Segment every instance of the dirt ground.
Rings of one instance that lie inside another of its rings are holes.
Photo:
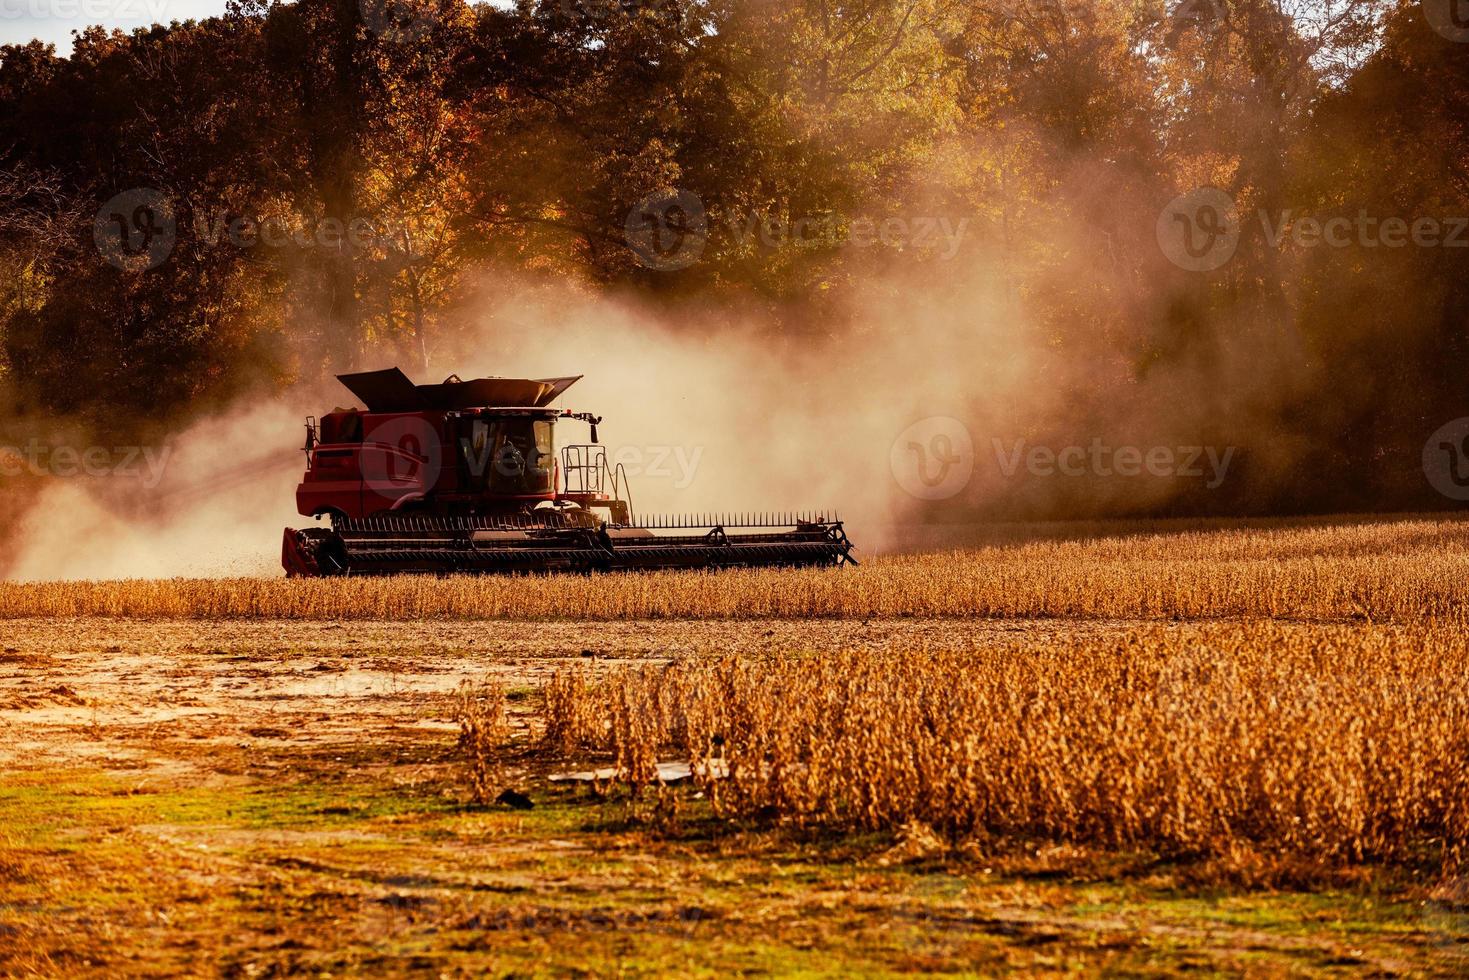
[[[1130,622],[838,621],[445,623],[81,620],[0,621],[0,975],[210,975],[729,974],[1098,973],[1457,975],[1463,965],[1459,917],[1416,882],[1363,880],[1307,890],[1215,887],[1144,855],[1097,855],[1049,845],[997,854],[949,853],[918,836],[834,838],[779,827],[715,825],[692,799],[633,802],[547,781],[554,764],[531,749],[538,686],[561,664],[770,649],[908,646],[967,648],[1128,632]],[[509,689],[520,746],[513,778],[534,809],[468,806],[458,761],[451,694],[463,680],[497,676]]]

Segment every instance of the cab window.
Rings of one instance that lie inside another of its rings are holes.
[[[460,440],[461,461],[466,473],[466,485],[474,492],[510,495],[544,494],[552,492],[554,479],[554,453],[551,422],[537,419],[515,418],[494,420],[473,419],[468,421],[468,429]]]

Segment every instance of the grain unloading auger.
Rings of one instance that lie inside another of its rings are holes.
[[[596,436],[600,417],[549,407],[578,378],[461,380],[453,376],[440,385],[415,385],[398,369],[339,376],[367,410],[339,409],[307,425],[307,471],[297,490],[298,512],[331,524],[284,532],[283,563],[288,576],[413,573],[578,572],[650,569],[773,566],[831,566],[855,562],[841,520],[824,513],[718,514],[642,517],[634,514],[623,466],[610,466]],[[555,448],[554,424],[568,419],[590,424],[591,442]]]

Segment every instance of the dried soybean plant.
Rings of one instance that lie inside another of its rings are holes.
[[[1066,525],[1068,535],[1088,535],[1084,540],[1036,541],[932,554],[874,556],[855,569],[738,569],[587,578],[568,577],[549,589],[539,577],[348,577],[318,580],[250,579],[0,583],[0,617],[125,616],[139,618],[419,619],[424,618],[535,620],[549,618],[608,620],[643,618],[886,617],[890,616],[1119,618],[1151,620],[1239,617],[1463,623],[1469,606],[1469,528],[1464,520],[1426,518],[1354,524],[1223,528],[1205,523]]]
[[[503,747],[510,734],[505,691],[497,681],[485,679],[478,682],[465,681],[459,686],[454,698],[455,718],[460,728],[459,747],[462,754],[473,801],[481,806],[498,798],[503,790],[506,776],[503,758]]]
[[[919,822],[957,839],[1041,839],[1197,857],[1264,851],[1328,865],[1374,861],[1463,863],[1469,836],[1469,637],[1453,629],[1296,626],[1267,623],[1200,626],[1185,634],[1155,626],[1118,640],[974,652],[916,651],[714,657],[609,673],[576,710],[612,717],[607,743],[625,779],[641,785],[659,756],[687,758],[720,815],[773,814],[790,821],[853,829],[895,829]]]
[[[609,734],[608,724],[600,703],[597,683],[586,669],[558,668],[542,688],[546,722],[542,742],[545,747],[564,756],[572,755],[583,749],[599,750],[606,747]]]

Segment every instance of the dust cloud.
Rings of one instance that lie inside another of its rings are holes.
[[[611,462],[622,463],[637,514],[811,512],[841,515],[864,553],[892,546],[894,525],[915,502],[895,481],[889,458],[894,441],[913,421],[931,416],[973,419],[1026,386],[1027,364],[1012,320],[982,313],[991,305],[981,286],[973,286],[966,302],[905,302],[901,317],[877,303],[862,316],[861,338],[773,338],[767,325],[754,320],[710,333],[637,304],[566,287],[517,289],[475,311],[482,328],[459,348],[435,352],[431,382],[445,377],[586,375],[557,404],[604,416],[599,435]],[[302,419],[354,401],[334,383],[314,391],[292,390],[284,398],[244,402],[151,447],[168,455],[161,482],[150,488],[134,477],[47,478],[17,527],[6,578],[28,580],[277,574],[281,528],[310,522],[294,512],[294,487],[302,472]],[[557,430],[560,445],[589,441],[585,423],[565,420]],[[382,356],[364,368],[389,367],[394,359]]]
[[[636,514],[818,512],[841,516],[862,553],[974,543],[987,521],[1148,512],[1181,494],[1227,492],[1247,465],[1259,469],[1277,440],[1247,412],[1233,412],[1234,430],[1219,427],[1221,392],[1235,399],[1253,390],[1245,377],[1226,390],[1219,382],[1247,362],[1173,364],[1144,378],[1105,349],[1059,351],[1021,314],[988,261],[972,255],[967,263],[931,263],[905,280],[879,278],[849,291],[840,329],[783,336],[767,320],[720,309],[673,312],[575,285],[489,279],[462,316],[473,326],[431,352],[430,383],[446,377],[586,375],[557,404],[605,417],[599,432],[610,461],[623,464]],[[278,575],[281,528],[310,523],[294,511],[294,488],[304,468],[302,419],[354,401],[334,380],[249,400],[159,442],[169,457],[156,487],[117,477],[45,478],[14,528],[6,578],[36,580],[187,576]],[[557,428],[560,445],[589,440],[585,424],[566,420]],[[397,358],[381,354],[362,363],[365,370],[392,366]],[[1118,473],[1125,449],[1137,451],[1132,472]]]
[[[453,358],[472,374],[493,373],[537,377],[582,373],[587,376],[561,398],[565,407],[604,416],[599,433],[610,461],[623,463],[631,483],[633,504],[640,514],[818,511],[843,517],[865,550],[892,545],[887,529],[916,502],[895,480],[890,458],[895,441],[913,422],[933,416],[980,420],[996,405],[1027,396],[1028,357],[1014,321],[993,313],[993,299],[977,284],[962,301],[928,307],[920,293],[910,297],[901,313],[876,306],[857,311],[857,326],[837,337],[781,337],[757,320],[702,331],[697,323],[650,313],[634,302],[525,291],[484,308],[485,335]],[[561,440],[585,441],[585,425],[563,422]]]
[[[46,476],[40,481],[33,504],[25,510],[14,529],[10,563],[3,569],[6,579],[40,580],[277,575],[281,531],[294,516],[294,488],[304,464],[302,417],[308,413],[270,402],[238,406],[230,413],[201,421],[184,431],[140,447],[103,446],[116,472],[94,475]],[[141,459],[144,449],[152,456],[153,470]],[[135,449],[139,452],[134,466],[124,466]]]

